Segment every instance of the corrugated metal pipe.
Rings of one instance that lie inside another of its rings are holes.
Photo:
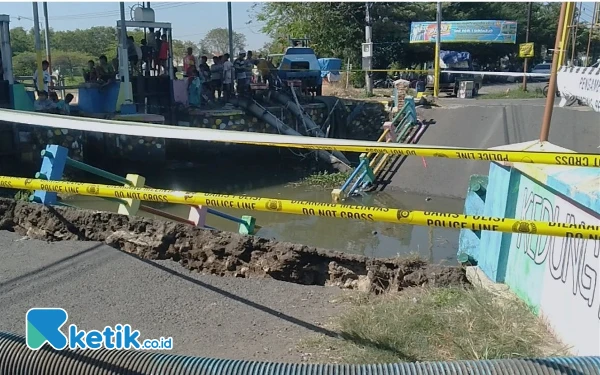
[[[386,375],[522,375],[593,375],[600,375],[600,357],[570,357],[535,359],[516,359],[444,362],[404,363],[364,365],[314,364],[276,363],[179,356],[160,353],[129,350],[118,351],[100,350],[55,351],[46,345],[37,351],[32,351],[26,346],[24,337],[10,333],[0,332],[0,375],[23,375],[114,374],[125,375],[129,374],[180,375],[207,374],[222,375]]]

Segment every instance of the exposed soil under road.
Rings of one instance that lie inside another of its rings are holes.
[[[257,237],[195,228],[185,225],[109,213],[58,207],[50,207],[14,200],[0,199],[0,230],[13,231],[33,239],[52,241],[74,240],[103,242],[113,247],[145,259],[158,260],[172,260],[191,270],[223,276],[247,278],[268,278],[305,285],[333,285],[345,288],[374,292],[390,290],[400,290],[407,287],[424,285],[441,286],[468,285],[463,268],[427,264],[424,260],[395,258],[385,259],[376,259],[330,251],[302,245],[275,241]]]

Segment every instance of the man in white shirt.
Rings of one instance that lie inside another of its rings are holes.
[[[42,63],[42,67],[43,87],[41,91],[49,92],[49,84],[51,80],[51,76],[48,70],[49,70],[49,62],[45,60]],[[38,70],[36,69],[33,76],[33,80],[35,87],[36,85],[36,90],[39,90],[38,83]]]
[[[223,55],[223,73],[222,77],[223,83],[223,94],[225,101],[229,101],[231,94],[233,90],[233,65],[230,59],[230,55],[227,53]]]
[[[237,83],[237,92],[238,96],[243,95],[246,91],[246,69],[245,58],[246,54],[245,51],[240,51],[238,57],[238,58],[234,60],[233,65],[234,66]]]

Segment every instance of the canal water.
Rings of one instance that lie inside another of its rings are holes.
[[[256,223],[261,227],[256,234],[257,236],[372,257],[390,257],[416,254],[435,263],[455,262],[459,231],[448,229],[406,225],[378,222],[371,222],[266,212],[244,212],[237,210],[219,208],[219,211],[238,217],[249,214],[257,218]],[[439,212],[458,213],[463,212],[463,200],[431,197],[398,192],[392,193],[375,193],[367,197],[357,198],[352,204]],[[281,184],[257,188],[252,188],[252,184],[248,183],[228,193],[253,196],[332,203],[329,189],[317,189],[313,187],[282,185]],[[82,208],[116,212],[118,204],[97,198],[84,196],[72,196],[65,199],[66,203]],[[180,179],[168,179],[170,186],[152,185],[150,178],[147,183],[153,187],[192,191],[215,191],[212,187],[201,181],[187,181]],[[206,224],[221,230],[237,232],[238,224],[210,215]],[[188,217],[189,207],[181,205],[164,205],[148,202],[144,203],[184,218]],[[161,219],[140,211],[139,216]]]

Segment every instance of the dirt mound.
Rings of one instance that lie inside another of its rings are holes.
[[[74,240],[99,241],[145,259],[158,260],[169,259],[178,262],[189,269],[222,276],[245,277],[265,277],[306,285],[334,285],[346,288],[377,292],[388,290],[398,290],[412,286],[425,285],[447,286],[468,284],[463,268],[432,265],[417,259],[375,259],[319,249],[312,247],[225,232],[196,228],[171,222],[126,216],[110,213],[58,207],[51,207],[0,198],[0,230],[14,231],[34,239],[50,241]]]

